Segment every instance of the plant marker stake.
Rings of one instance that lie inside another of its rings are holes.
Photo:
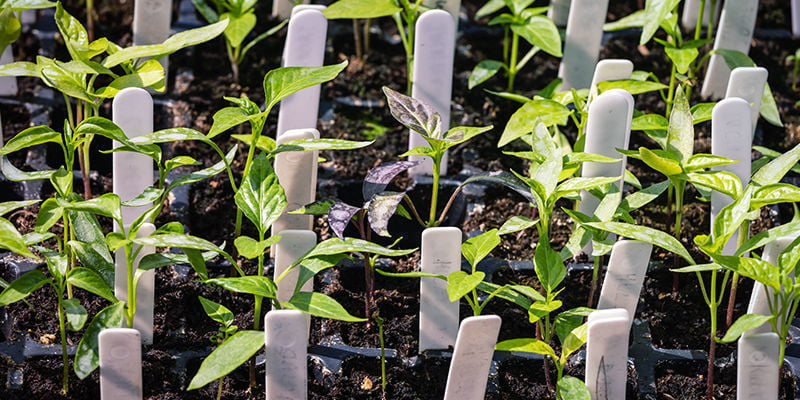
[[[457,25],[458,21],[460,12],[461,0],[423,0],[422,4],[426,7],[433,9],[441,9],[451,14]]]
[[[98,336],[99,348],[100,400],[139,400],[143,398],[141,347],[140,333],[137,329],[119,328],[102,329]]]
[[[652,250],[652,245],[644,242],[629,240],[620,240],[614,244],[610,257],[607,273],[601,291],[597,306],[598,310],[613,309],[625,309],[632,321],[636,308]]]
[[[751,142],[754,135],[760,112],[761,102],[768,76],[768,71],[762,67],[740,67],[734,69],[731,73],[725,97],[728,98],[738,97],[744,99],[747,103],[751,105],[751,117],[752,127]]]
[[[277,17],[281,19],[286,19],[292,16],[292,10],[294,6],[295,8],[297,3],[308,4],[311,0],[273,0],[272,16]]]
[[[466,318],[461,322],[449,370],[445,393],[444,400],[480,400],[484,399],[490,366],[501,324],[501,318],[496,315],[487,315],[485,316],[475,316]]]
[[[737,400],[757,400],[778,399],[779,394],[780,348],[782,344],[778,335],[773,332],[755,334],[744,334],[738,342],[737,377]]]
[[[688,31],[693,31],[696,26],[696,22],[699,16],[700,0],[685,0],[682,15],[681,24],[684,29]],[[703,27],[708,27],[710,21],[711,11],[711,0],[706,0],[705,5],[704,14],[702,24]],[[716,14],[718,16],[722,1],[718,0]]]
[[[570,4],[571,0],[550,0],[550,7],[551,7],[548,11],[547,15],[557,26],[562,27],[567,25],[570,9]]]
[[[800,37],[800,0],[791,0],[791,11],[792,27],[793,37]]]
[[[290,67],[319,67],[323,65],[327,32],[327,20],[319,9],[305,9],[293,15],[288,24],[286,42],[284,49],[283,66]],[[281,101],[278,118],[277,133],[278,138],[290,129],[311,129],[317,126],[320,89],[320,85],[315,85],[294,93]]]
[[[266,400],[282,400],[289,399],[298,400],[307,398],[307,341],[301,339],[297,333],[307,329],[306,317],[302,312],[295,310],[273,310],[266,314],[264,323],[265,329],[266,389]]]
[[[317,10],[321,12],[322,12],[328,7],[324,5],[310,4],[298,4],[292,8],[290,17],[293,17],[298,13],[304,10]]]
[[[153,132],[153,105],[152,98],[146,90],[139,88],[126,88],[119,92],[114,99],[112,105],[113,122],[118,125],[130,139]],[[153,160],[148,156],[131,152],[116,152],[112,154],[113,174],[113,191],[123,202],[132,199],[153,183]],[[145,272],[140,278],[137,289],[137,307],[134,325],[141,333],[142,343],[147,345],[152,343],[154,291],[154,270]],[[123,249],[119,249],[115,256],[115,294],[119,300],[127,300],[127,267]],[[122,206],[122,220],[126,227],[134,221],[142,213],[136,208]],[[143,226],[139,231],[139,235],[146,236],[155,231],[151,224],[151,228]],[[153,253],[155,249],[147,247],[141,251],[139,257]],[[119,147],[120,143],[114,142],[113,147]],[[138,266],[138,258],[133,265]],[[115,231],[120,228],[115,226]]]
[[[0,96],[16,96],[18,89],[16,77],[12,76],[4,76],[0,78]],[[0,65],[13,63],[14,61],[12,49],[10,43],[0,55]]]
[[[450,302],[447,291],[447,282],[437,278],[423,277],[420,281],[419,348],[419,352],[432,349],[445,349],[455,345],[459,324],[459,301]],[[448,276],[451,273],[460,270],[461,262],[461,247],[462,233],[459,228],[451,227],[436,227],[425,229],[422,234],[421,247],[421,271]]]
[[[711,144],[712,154],[726,157],[732,160],[738,160],[737,163],[715,167],[713,169],[733,173],[741,180],[743,188],[749,183],[751,172],[751,153],[752,135],[751,110],[748,102],[740,98],[728,98],[717,103],[712,112]],[[720,210],[733,201],[729,196],[713,191],[711,198],[711,226],[714,226],[714,221]],[[723,254],[732,256],[737,247],[739,234],[738,229],[724,247]]]
[[[747,314],[758,314],[768,316],[772,314],[769,308],[768,298],[773,296],[771,288],[768,288],[760,282],[754,282],[748,307]],[[778,239],[765,245],[762,257],[764,261],[777,266],[779,256],[792,242],[798,235],[777,238]],[[768,321],[760,326],[746,332],[746,334],[765,333],[772,331],[771,324]],[[777,324],[780,330],[785,318]]]
[[[286,212],[299,209],[315,200],[317,183],[318,151],[314,151],[295,151],[279,153],[275,157],[275,172],[286,196],[287,202]],[[313,226],[313,215],[289,214],[285,212],[272,224],[272,234],[291,229],[296,230],[310,230]],[[287,131],[276,140],[277,146],[290,141],[304,139],[319,139],[319,132],[315,129],[298,129]]]
[[[171,23],[172,9],[172,1],[164,0],[135,0],[134,6],[133,33],[132,45],[149,45],[160,44],[169,37]],[[163,66],[166,75],[168,68],[168,55],[159,59],[159,63]]]
[[[598,90],[597,86],[600,82],[630,79],[634,67],[632,61],[625,59],[605,59],[598,62],[595,68],[590,89],[590,96],[589,100],[592,100],[598,96]]]
[[[589,106],[586,128],[585,152],[613,158],[621,158],[620,162],[606,163],[587,162],[582,165],[582,177],[614,177],[619,176],[618,187],[621,191],[626,161],[626,157],[617,152],[615,148],[628,149],[634,102],[633,98],[627,91],[620,89],[611,89],[598,96]],[[601,201],[587,191],[582,191],[579,211],[587,215],[592,215]],[[582,250],[587,254],[592,254],[592,246],[590,242]]]
[[[442,10],[431,10],[422,14],[418,19],[416,25],[416,35],[414,50],[412,97],[431,104],[441,118],[441,129],[443,135],[450,127],[450,108],[452,88],[453,65],[455,46],[455,22],[450,14]],[[416,155],[410,155],[409,160],[422,162],[408,170],[409,175],[432,174],[433,164],[429,157]],[[429,146],[422,136],[411,130],[409,138],[409,149],[421,146]],[[442,158],[440,175],[445,175],[447,170],[447,153]]]
[[[274,275],[273,279],[281,275],[289,266],[300,258],[313,248],[317,242],[316,233],[310,230],[283,230],[277,234],[281,236],[281,240],[272,247],[275,251],[274,262]],[[277,287],[277,299],[281,302],[288,302],[294,294],[300,267],[296,267],[280,281],[276,283]],[[301,290],[305,292],[309,292],[313,291],[313,279],[310,279],[303,285]],[[307,322],[307,327],[306,331],[308,335],[310,328],[310,315],[305,314],[305,318]]]
[[[585,382],[591,394],[592,400],[610,400],[625,399],[626,387],[628,344],[631,322],[628,312],[624,309],[617,308],[595,311],[588,315],[588,327],[586,351],[586,367]]]
[[[566,31],[566,35],[562,60],[559,68],[558,77],[563,80],[561,90],[588,88],[591,83],[593,71],[598,58],[609,0],[573,0],[570,10]]]
[[[727,1],[723,7],[719,25],[714,45],[714,50],[720,49],[737,50],[745,54],[748,53],[755,25],[758,7],[758,0]],[[722,98],[725,93],[731,71],[727,65],[722,55],[712,54],[706,74],[701,93],[703,97],[716,99]]]

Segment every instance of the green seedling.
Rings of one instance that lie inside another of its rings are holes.
[[[46,0],[4,0],[0,2],[0,30],[0,54],[4,52],[7,46],[16,41],[20,35],[22,26],[20,21],[16,13],[20,13],[25,10],[33,10],[54,7],[56,3]]]
[[[206,314],[212,319],[221,325],[217,333],[208,338],[211,342],[219,347],[223,344],[237,332],[238,328],[236,325],[233,325],[234,319],[233,313],[227,308],[220,304],[200,296],[197,296]],[[223,382],[224,377],[218,379],[216,400],[221,400],[222,396]]]
[[[226,48],[232,71],[234,81],[239,82],[240,74],[239,67],[247,54],[255,45],[279,31],[288,23],[288,18],[245,44],[246,39],[256,25],[255,6],[257,0],[211,0],[213,9],[206,0],[191,0],[195,7],[202,16],[210,23],[215,23],[226,18],[229,22],[224,32]]]
[[[502,25],[504,34],[503,43],[503,61],[491,60],[481,61],[473,70],[469,78],[468,85],[470,89],[481,84],[495,75],[501,70],[505,71],[507,79],[506,92],[513,92],[515,79],[517,75],[539,51],[543,51],[555,57],[562,57],[562,49],[561,37],[553,21],[543,15],[550,7],[542,7],[528,8],[536,0],[489,0],[476,14],[475,18],[481,18],[495,13],[506,7],[508,11],[498,15],[489,21],[489,26]],[[520,58],[520,38],[524,39],[530,46],[529,50]]]

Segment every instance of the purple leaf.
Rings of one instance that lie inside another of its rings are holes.
[[[365,201],[369,201],[376,193],[382,192],[393,178],[400,173],[421,163],[417,161],[399,161],[380,164],[369,171],[362,186],[362,194]]]
[[[427,103],[402,94],[384,86],[383,91],[387,97],[388,103],[391,113],[395,119],[410,129],[422,135],[439,139],[441,138],[441,117],[431,105]]]
[[[337,202],[331,206],[328,212],[328,221],[331,228],[336,235],[341,239],[343,238],[343,232],[354,215],[362,209],[340,202]]]
[[[389,220],[396,210],[398,205],[405,195],[405,192],[396,192],[386,191],[375,195],[370,202],[368,208],[368,219],[372,230],[381,236],[387,237],[391,236],[388,231],[388,226]]]

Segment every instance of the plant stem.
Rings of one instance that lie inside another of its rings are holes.
[[[136,305],[136,286],[134,280],[135,271],[134,271],[132,251],[132,244],[130,244],[125,246],[125,257],[127,265],[126,271],[127,273],[127,308],[126,310],[127,328],[133,328]]]
[[[673,211],[675,215],[674,231],[673,235],[680,243],[681,237],[682,210],[684,199],[685,182],[681,182],[674,185],[674,206]],[[673,271],[673,294],[678,293],[679,279],[679,273]],[[676,253],[673,257],[673,268],[678,268],[679,259]]]
[[[261,314],[263,298],[262,296],[254,295],[254,313],[253,330],[259,331],[260,329]],[[250,388],[254,388],[256,384],[255,367],[255,358],[252,358],[250,365]],[[263,276],[264,272],[264,254],[262,253],[258,256],[257,267],[257,276]],[[259,232],[259,242],[264,241],[265,232]]]
[[[508,75],[507,92],[513,92],[514,82],[518,71],[517,68],[517,62],[519,46],[519,35],[512,31],[512,39],[510,55],[508,67]]]
[[[379,334],[379,341],[381,352],[381,380],[382,398],[386,398],[386,389],[387,385],[386,370],[385,345],[383,324],[384,320],[377,315],[375,319],[378,326]]]
[[[63,373],[62,382],[62,394],[66,395],[68,393],[69,385],[69,364],[67,347],[66,328],[64,319],[63,298],[63,293],[56,289],[57,295],[57,310],[59,322],[59,326],[62,354]]]
[[[218,381],[218,386],[217,391],[216,400],[221,400],[222,396],[223,386],[223,381],[224,377],[221,377]]]
[[[359,25],[359,19],[355,18],[352,21],[353,28],[354,42],[355,50],[356,54],[356,58],[363,61],[364,59],[363,42],[362,44],[361,31]]]
[[[694,36],[694,40],[699,40],[701,37],[701,33],[704,17],[705,19],[705,10],[706,0],[700,0],[699,6],[699,10],[695,28]]]
[[[602,267],[602,256],[594,256],[594,262],[592,274],[592,278],[587,306],[587,307],[592,308],[594,307],[599,277],[599,271]]]
[[[92,42],[94,39],[94,0],[86,0],[87,24],[87,37],[89,42]]]
[[[733,273],[729,295],[729,299],[727,307],[725,325],[727,330],[733,322],[733,317],[734,309],[738,286],[739,276],[738,271]],[[747,238],[747,234],[749,231],[749,221],[745,221],[741,227],[740,227],[737,239],[737,248],[741,246]]]
[[[432,169],[433,175],[432,194],[430,210],[428,222],[426,226],[431,227],[438,225],[436,218],[437,212],[439,189],[441,162],[442,156],[438,155],[433,157],[433,164]]]

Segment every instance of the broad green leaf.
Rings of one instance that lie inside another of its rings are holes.
[[[258,241],[250,237],[244,235],[238,237],[234,240],[234,244],[239,254],[244,257],[249,259],[253,259],[264,253],[267,248],[278,242],[281,238],[281,236],[273,236],[263,241]]]
[[[321,138],[319,139],[302,139],[290,141],[277,146],[272,152],[272,155],[290,151],[310,151],[333,150],[348,150],[359,149],[370,145],[374,143],[374,141],[354,141],[338,139],[333,139]]]
[[[295,210],[290,210],[286,213],[293,214],[320,215],[327,215],[331,208],[337,201],[333,199],[327,199],[325,200],[316,201],[305,206]]]
[[[254,13],[246,13],[242,15],[237,15],[230,13],[225,13],[220,15],[220,19],[228,18],[229,22],[224,32],[224,35],[229,44],[234,48],[240,48],[247,35],[252,31],[256,24],[256,17]]]
[[[585,323],[573,329],[568,333],[563,341],[561,359],[564,364],[568,356],[578,350],[586,343],[588,334],[588,323]]]
[[[751,181],[759,185],[763,186],[779,182],[791,168],[795,166],[800,158],[800,145],[797,145],[792,149],[774,159],[762,167],[752,176]]]
[[[702,169],[725,165],[733,164],[739,161],[731,160],[725,157],[711,154],[700,153],[692,155],[684,165],[684,170],[687,172],[694,172]]]
[[[534,261],[534,269],[539,280],[546,292],[552,293],[563,280],[566,275],[566,269],[559,254],[553,250],[550,246],[547,238],[540,238],[539,242],[535,250]]]
[[[667,133],[667,146],[665,150],[675,152],[679,155],[678,162],[686,162],[693,153],[694,137],[694,129],[692,120],[692,116],[689,105],[689,101],[682,87],[678,86],[669,120],[669,125]]]
[[[164,91],[164,86],[165,72],[158,60],[150,59],[138,66],[135,72],[118,77],[106,86],[102,87],[95,92],[95,95],[104,98],[113,98],[123,89],[132,87],[139,88],[152,88],[158,91]]]
[[[666,89],[668,88],[667,86],[658,82],[637,80],[633,79],[624,79],[622,80],[604,81],[598,82],[597,86],[600,93],[604,92],[611,89],[622,89],[627,91],[633,95],[655,91]]]
[[[242,293],[269,298],[275,298],[277,290],[274,282],[270,279],[264,276],[244,276],[240,277],[220,278],[207,279],[203,283],[215,284],[227,290],[238,293]]]
[[[666,47],[665,52],[667,56],[674,64],[679,74],[687,74],[689,68],[698,56],[700,52],[695,48],[674,48]]]
[[[192,379],[186,390],[192,390],[200,388],[218,379],[227,375],[239,366],[255,355],[264,345],[264,333],[261,331],[243,330],[237,332],[219,346],[207,357],[203,360],[197,373]]]
[[[496,234],[501,235],[508,234],[518,232],[529,228],[535,225],[539,220],[531,220],[530,218],[522,216],[513,216],[504,223]]]
[[[229,309],[222,305],[213,301],[200,296],[197,296],[206,314],[215,321],[227,327],[231,325],[234,321],[234,315]]]
[[[56,198],[48,198],[40,207],[37,217],[35,230],[39,233],[45,233],[51,228],[62,218],[64,211],[63,207],[61,206]]]
[[[265,154],[261,154],[253,160],[248,174],[244,178],[234,197],[236,204],[242,212],[254,225],[261,234],[265,234],[275,220],[282,215],[287,204],[286,196],[270,163]]]
[[[141,193],[130,200],[121,202],[121,205],[127,207],[135,207],[152,206],[153,203],[159,199],[164,192],[164,189],[155,187],[149,186]]]
[[[258,137],[258,143],[255,145],[258,149],[268,153],[272,153],[277,147],[277,145],[274,139],[262,135]],[[252,146],[252,140],[253,136],[249,134],[248,135],[234,134],[230,136],[237,140],[241,141],[248,146]]]
[[[591,394],[585,383],[581,380],[571,376],[567,375],[561,378],[557,383],[558,388],[562,398],[573,400],[592,400]]]
[[[64,68],[61,62],[41,56],[37,56],[37,62],[42,80],[45,84],[61,92],[66,96],[93,103],[93,99],[86,90],[85,74],[81,74],[68,71]]]
[[[698,245],[705,252],[716,252],[721,251],[724,246],[730,239],[733,234],[738,231],[747,218],[750,210],[750,202],[753,190],[753,186],[748,186],[743,195],[734,197],[734,201],[721,209],[714,220],[711,231],[711,237],[713,241],[712,246]]]
[[[200,181],[217,174],[225,170],[227,166],[231,164],[236,154],[237,146],[233,146],[225,156],[225,159],[209,167],[189,174],[183,175],[176,179],[170,182],[166,190],[170,191],[175,188],[184,185]]]
[[[0,218],[0,249],[6,249],[22,256],[38,260],[38,257],[35,255],[28,249],[22,236],[13,224],[4,218]]]
[[[561,38],[558,29],[552,20],[544,16],[537,15],[529,18],[526,24],[522,25],[513,24],[511,27],[512,31],[522,37],[532,45],[540,48],[544,51],[556,57],[562,57],[561,44]]]
[[[713,109],[716,103],[700,103],[696,104],[691,107],[691,111],[693,123],[696,124],[707,121],[711,121]]]
[[[119,196],[113,193],[107,193],[99,197],[83,201],[61,204],[64,208],[74,211],[91,213],[112,218],[116,221],[122,222],[121,203]]]
[[[715,262],[726,268],[759,282],[775,290],[781,290],[781,285],[780,280],[779,269],[768,262],[763,260],[746,257],[726,256],[712,254],[711,256]]]
[[[335,319],[350,322],[359,322],[366,321],[366,319],[353,316],[348,313],[341,304],[332,298],[324,294],[315,292],[296,292],[288,302],[289,306],[295,309],[314,316],[331,319]]]
[[[7,2],[4,6],[10,6],[13,10],[17,12],[25,10],[40,9],[55,7],[56,3],[46,0],[15,0]]]
[[[756,191],[750,206],[752,210],[757,209],[763,206],[768,205],[782,203],[800,202],[800,188],[790,184],[780,183],[776,183],[763,186]]]
[[[317,67],[283,67],[270,70],[265,76],[263,84],[267,111],[271,110],[279,101],[302,89],[329,81],[335,78],[347,65],[347,60],[341,63],[327,66]]]
[[[88,291],[101,297],[113,303],[117,300],[114,294],[112,287],[108,285],[98,273],[86,267],[78,267],[70,269],[67,275],[67,282],[72,285]]]
[[[0,7],[0,53],[5,51],[6,47],[17,40],[21,32],[21,23],[11,8]]]
[[[152,235],[144,237],[137,237],[132,239],[133,242],[140,245],[158,247],[169,247],[187,249],[203,250],[216,252],[220,254],[227,254],[219,247],[204,239],[190,235],[174,233],[165,233],[159,234],[157,233]]]
[[[42,79],[41,76],[40,70],[37,64],[31,62],[19,61],[0,65],[0,76],[12,76],[19,77],[28,76]]]
[[[81,122],[75,131],[75,136],[92,134],[102,136],[116,141],[124,145],[127,151],[134,151],[148,156],[156,161],[160,161],[161,155],[161,150],[157,145],[151,144],[140,144],[129,139],[119,126],[109,119],[101,117],[90,117]]]
[[[529,320],[530,323],[535,323],[541,319],[544,318],[554,311],[555,311],[562,307],[563,302],[559,300],[554,300],[550,301],[538,301],[534,302],[528,310]]]
[[[39,270],[32,270],[13,280],[0,294],[0,307],[14,303],[23,299],[28,296],[34,291],[51,281]]]
[[[642,32],[639,44],[642,45],[646,44],[653,36],[659,28],[661,24],[676,7],[680,0],[648,0],[645,5],[645,14],[643,19]]]
[[[732,173],[725,171],[702,171],[689,173],[687,175],[689,182],[699,186],[705,187],[726,195],[732,198],[736,198],[742,193],[742,186],[737,176]]]
[[[309,258],[321,255],[328,255],[354,253],[358,252],[375,254],[392,257],[400,256],[412,253],[417,249],[409,249],[407,250],[386,248],[377,244],[360,239],[352,238],[331,238],[317,244],[304,258]]]
[[[741,335],[748,331],[759,327],[774,318],[773,316],[767,316],[756,314],[745,314],[738,318],[730,327],[723,338],[718,341],[721,343],[731,343],[739,339]]]
[[[49,232],[43,233],[32,232],[27,234],[23,235],[23,239],[26,246],[30,246],[41,242],[57,236],[53,233]]]
[[[68,244],[78,257],[82,265],[96,272],[101,276],[108,286],[113,287],[115,270],[114,262],[108,249],[105,237],[96,216],[90,213],[70,211],[68,214],[75,236],[75,240],[68,243]]]
[[[619,222],[597,222],[585,224],[591,227],[608,231],[624,237],[649,243],[678,255],[685,259],[690,264],[696,264],[689,253],[679,241],[672,236],[662,231],[644,226]]]
[[[501,243],[501,240],[497,229],[492,229],[479,235],[468,239],[462,244],[461,251],[464,257],[474,269],[480,261],[486,257],[491,251]]]
[[[642,161],[652,168],[668,177],[673,177],[682,173],[683,171],[678,161],[658,155],[657,153],[643,147],[639,147],[639,154]]]
[[[330,255],[328,256],[322,256],[304,259],[301,264],[295,267],[298,271],[297,280],[295,290],[297,293],[301,290],[305,283],[314,277],[318,273],[334,266],[340,261],[347,257],[344,255]],[[284,275],[288,274],[289,268],[283,274],[275,279],[276,282],[280,282]]]
[[[99,356],[98,335],[103,329],[122,327],[124,320],[125,306],[125,302],[118,302],[105,308],[96,314],[86,329],[77,347],[73,364],[74,370],[79,379],[83,379],[93,372],[99,365]]]
[[[770,229],[754,236],[745,241],[737,250],[733,255],[740,256],[747,252],[763,246],[778,239],[795,233],[800,229],[800,221],[794,221]]]
[[[326,8],[322,13],[329,19],[369,19],[390,16],[403,10],[392,0],[375,0],[371,1],[355,0],[339,0]]]
[[[12,137],[0,150],[0,155],[6,155],[22,149],[45,143],[62,143],[61,134],[46,126],[36,126],[26,129]]]
[[[445,148],[450,148],[459,144],[466,142],[474,137],[487,132],[493,129],[493,126],[478,127],[471,127],[459,126],[449,129],[445,134]]]
[[[184,264],[189,264],[190,262],[186,254],[166,253],[155,253],[144,256],[140,261],[138,266],[138,270],[150,270],[169,265]],[[203,260],[207,261],[212,259],[217,256],[216,252],[211,251],[202,253]]]
[[[606,23],[603,28],[604,31],[614,31],[633,28],[638,28],[644,26],[646,19],[645,10],[638,10],[630,14],[613,22]]]
[[[599,187],[611,183],[619,182],[622,177],[578,177],[567,180],[558,185],[552,196],[556,199],[576,193],[581,192],[579,191]]]
[[[539,99],[528,101],[511,116],[498,143],[498,147],[502,147],[516,139],[533,131],[536,125],[537,118],[546,126],[564,125],[571,112],[567,107],[553,100]]]
[[[240,107],[225,107],[216,112],[212,117],[213,121],[212,127],[207,136],[210,139],[229,129],[254,119],[257,117],[260,110],[253,104],[255,110],[247,110]]]
[[[505,0],[487,0],[483,6],[476,12],[475,17],[477,19],[490,15],[506,6]]]
[[[471,89],[479,85],[497,74],[503,66],[503,63],[495,60],[483,60],[476,65],[472,71],[468,79],[468,89]]]
[[[550,356],[553,360],[557,359],[555,352],[550,345],[540,340],[533,338],[521,338],[519,339],[511,339],[500,342],[495,346],[495,350],[533,353],[548,356]]]
[[[531,301],[526,296],[515,290],[501,290],[505,287],[511,288],[513,286],[502,286],[489,282],[481,281],[476,289],[485,293],[494,293],[497,298],[503,299],[517,305],[526,311],[531,305]]]
[[[456,271],[447,276],[447,289],[448,297],[451,302],[458,300],[470,293],[478,287],[479,283],[483,281],[485,277],[485,273],[478,271],[472,274],[470,274],[464,271]]]
[[[221,34],[227,28],[228,22],[227,18],[214,23],[201,27],[180,32],[169,37],[161,44],[133,46],[121,49],[110,55],[102,61],[102,65],[107,68],[111,68],[124,62],[138,58],[149,57],[157,59],[165,55],[171,54],[183,48],[208,41]]]
[[[75,298],[65,299],[62,302],[67,319],[68,329],[72,331],[79,331],[85,324],[88,318],[87,310],[81,305],[79,300]]]
[[[640,208],[654,200],[664,192],[669,187],[669,181],[667,180],[650,186],[646,188],[625,196],[621,203],[621,207],[626,210],[629,211]]]

